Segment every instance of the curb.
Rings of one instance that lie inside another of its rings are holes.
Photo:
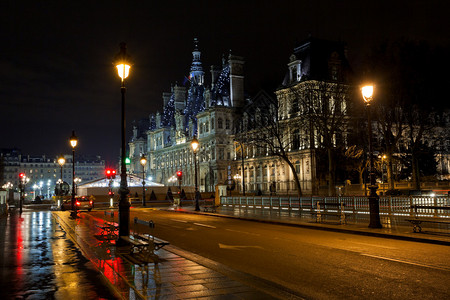
[[[327,231],[336,232],[359,235],[376,237],[392,239],[408,241],[424,243],[442,245],[446,246],[450,246],[450,241],[437,240],[417,237],[403,236],[403,235],[374,232],[365,231],[343,228],[326,227],[310,224],[285,222],[279,221],[267,220],[244,217],[233,216],[214,213],[197,212],[193,211],[181,210],[176,210],[160,209],[166,211],[184,213],[190,214],[207,215],[217,217],[233,219],[249,221],[271,224],[288,226]]]

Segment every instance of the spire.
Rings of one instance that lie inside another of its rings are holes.
[[[196,38],[194,38],[194,51],[198,51],[198,39]]]
[[[204,74],[201,61],[201,53],[198,48],[198,39],[194,37],[194,49],[192,53],[193,57],[192,66],[191,64],[189,79],[192,83],[190,84],[203,85]]]

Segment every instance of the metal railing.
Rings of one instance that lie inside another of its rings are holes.
[[[332,203],[345,203],[345,213],[364,214],[369,214],[369,202],[367,197],[363,196],[324,197],[320,196],[297,197],[291,196],[256,196],[242,197],[244,196],[233,197],[223,196],[221,199],[221,205],[226,206],[234,206],[261,209],[286,210],[303,211],[308,212],[316,209],[317,202]],[[396,215],[415,216],[413,205],[436,207],[450,207],[450,196],[444,196],[426,197],[424,196],[380,196],[380,214],[391,216]],[[450,209],[424,208],[417,209],[417,214],[421,216],[440,217],[450,218]]]

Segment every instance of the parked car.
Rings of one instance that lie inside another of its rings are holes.
[[[75,197],[75,205],[77,210],[86,210],[91,211],[93,207],[93,201],[89,199],[91,198],[84,196],[80,196],[82,197]],[[63,212],[65,210],[70,210],[72,209],[71,204],[71,199],[65,199],[61,204],[60,208]]]

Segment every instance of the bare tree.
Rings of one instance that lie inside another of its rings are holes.
[[[325,149],[327,153],[328,163],[328,195],[336,195],[335,182],[336,163],[334,159],[335,149],[338,147],[345,147],[349,113],[351,106],[349,99],[349,86],[341,83],[311,80],[297,85],[291,88],[291,106],[294,110],[298,107],[298,114],[301,119],[304,126],[309,127],[309,137],[310,143],[309,147],[312,149],[321,147]]]
[[[255,149],[260,153],[266,154],[270,156],[276,156],[287,164],[292,172],[297,190],[298,197],[302,196],[302,190],[297,172],[294,165],[291,160],[292,155],[290,153],[292,142],[289,135],[289,126],[296,126],[297,123],[289,124],[278,118],[280,117],[278,103],[274,100],[262,103],[258,103],[258,106],[250,113],[247,112],[244,116],[239,129],[235,136],[236,141],[244,144],[251,149]]]

